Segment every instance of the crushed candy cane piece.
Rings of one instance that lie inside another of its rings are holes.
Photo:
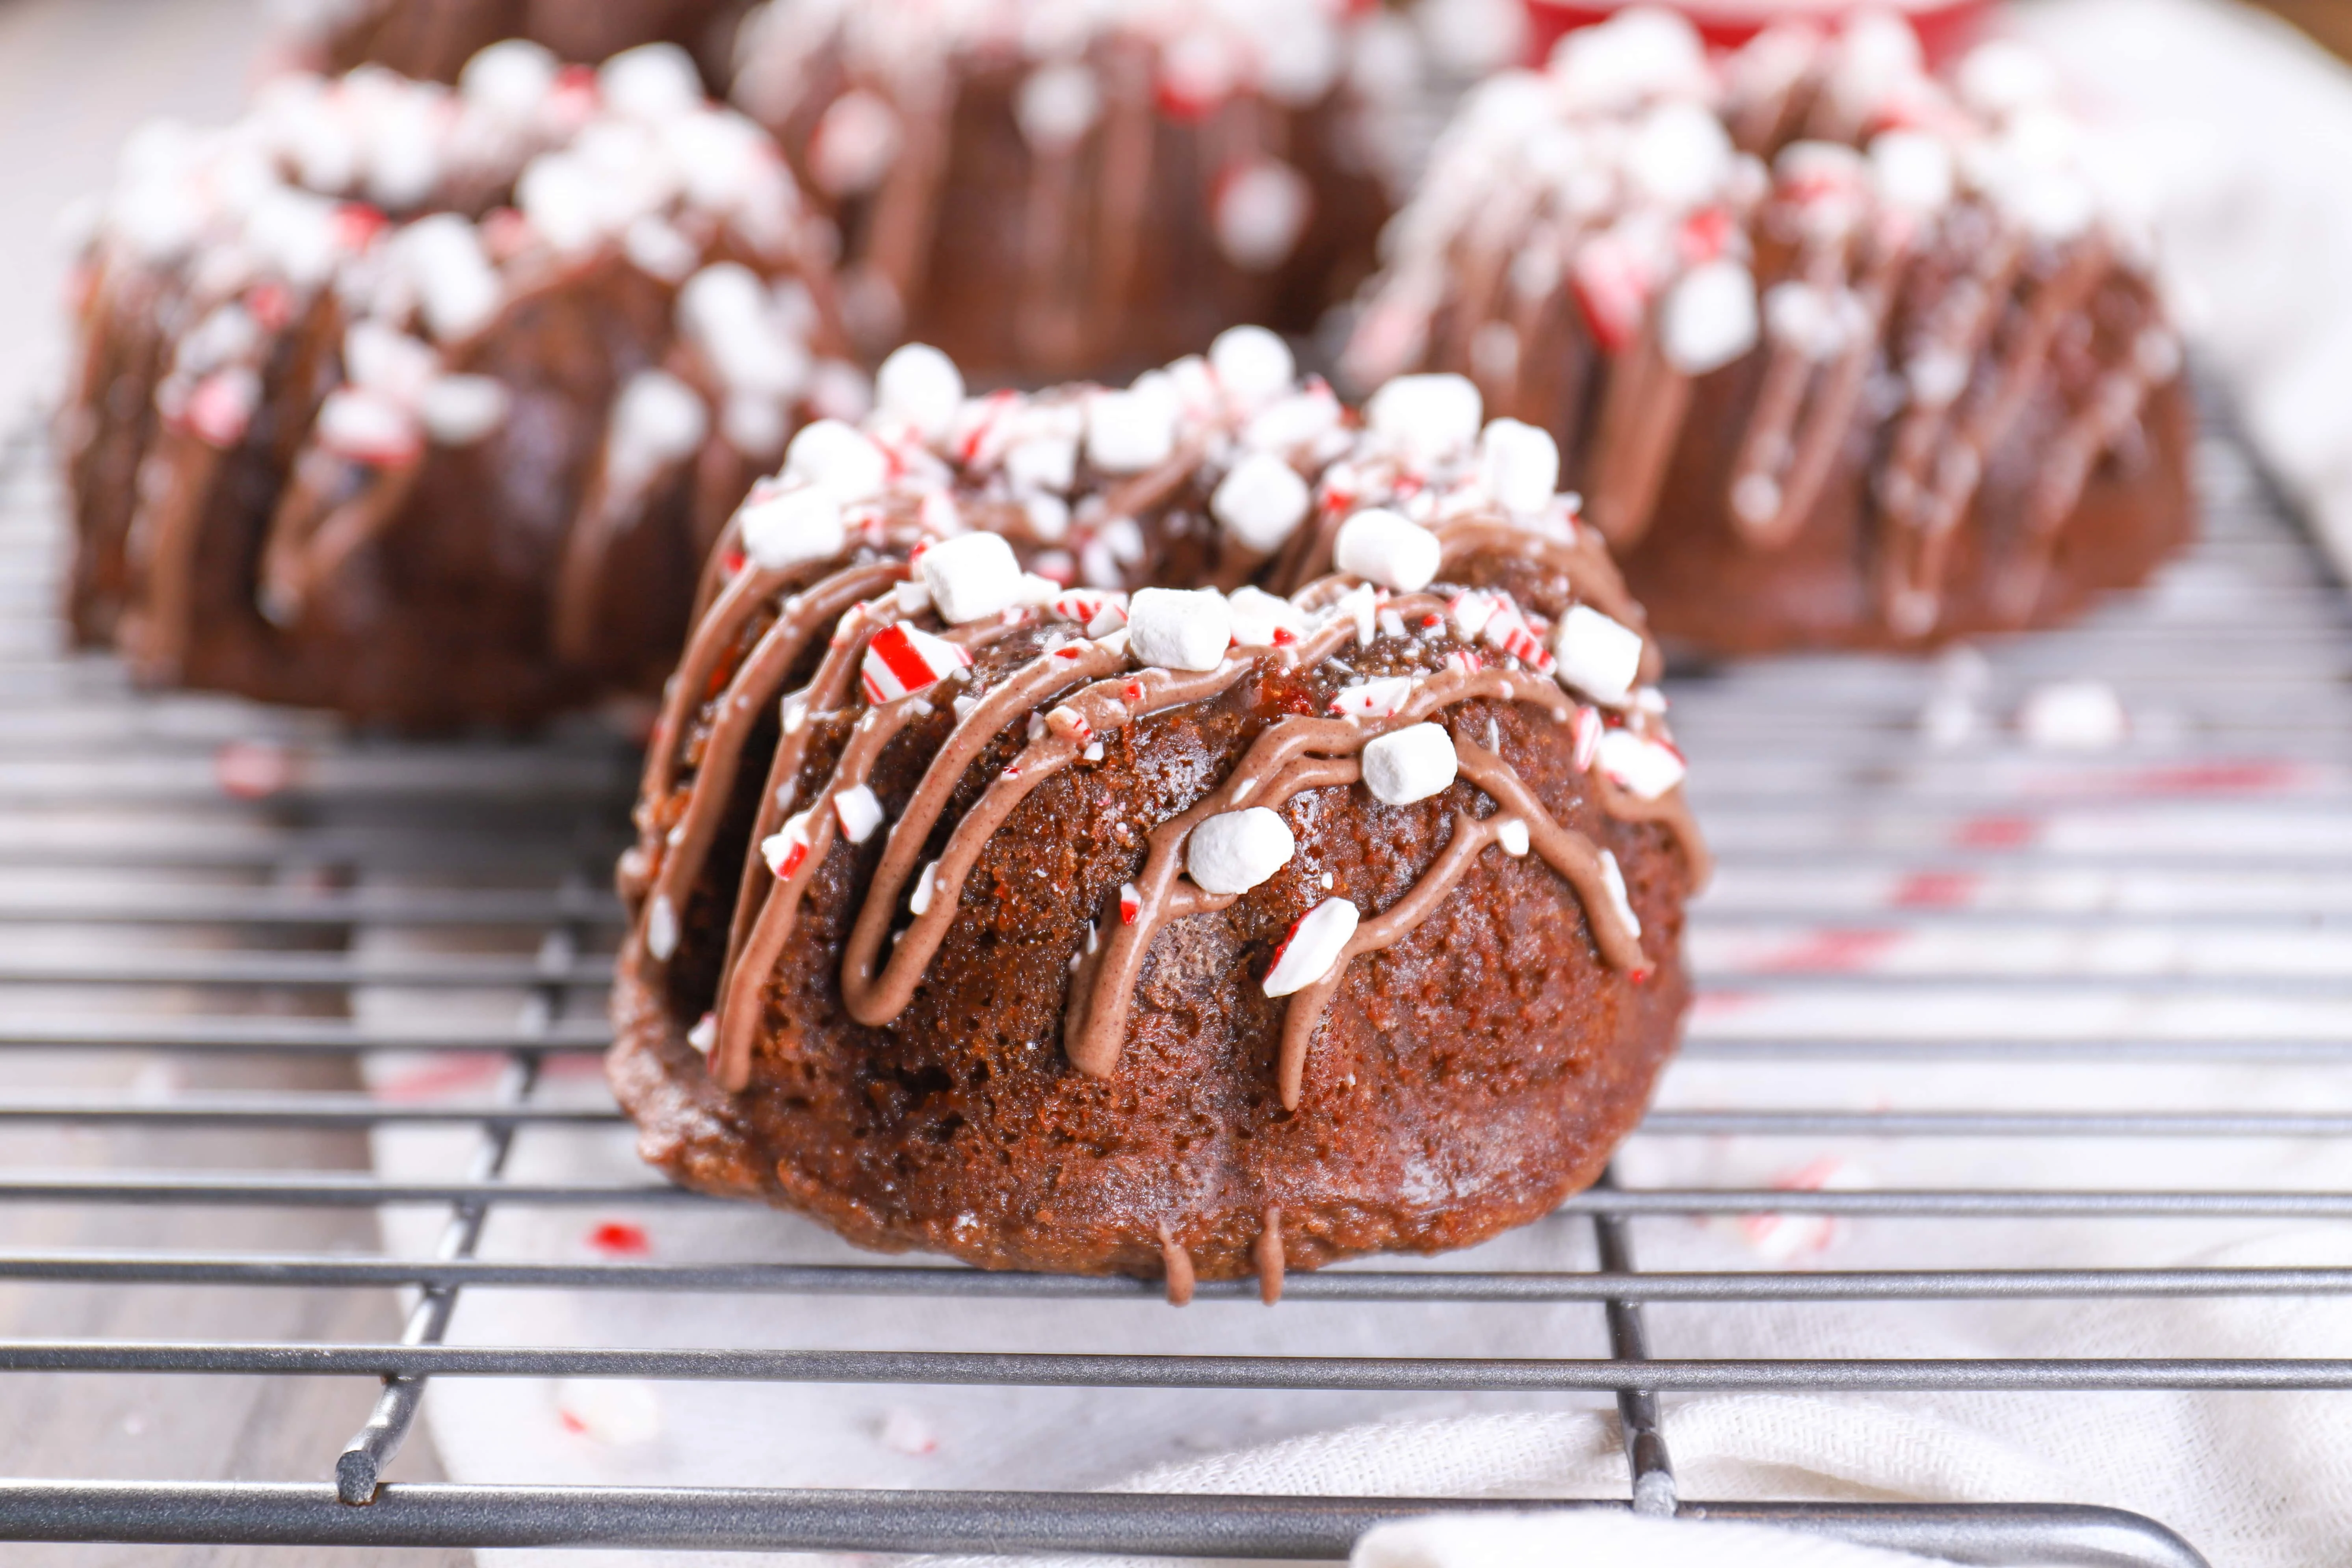
[[[862,684],[867,702],[877,705],[925,690],[971,661],[967,650],[937,636],[902,624],[892,624],[877,632],[868,644],[861,664]]]
[[[1410,700],[1419,683],[1412,676],[1396,676],[1360,681],[1341,689],[1330,700],[1329,711],[1345,717],[1384,718],[1395,715]]]
[[[834,803],[835,810],[845,835],[852,844],[862,844],[882,823],[885,814],[877,797],[868,784],[859,784],[835,796]]]
[[[1600,869],[1613,911],[1631,934],[1638,940],[1643,933],[1643,928],[1631,905],[1627,887],[1619,863],[1612,851],[1604,848],[1599,852]]]
[[[1291,994],[1326,978],[1358,930],[1361,912],[1348,900],[1334,898],[1324,900],[1296,921],[1275,954],[1274,962],[1262,985],[1269,997]]]
[[[789,817],[778,832],[763,840],[760,847],[761,855],[773,875],[780,879],[790,879],[807,859],[809,849],[808,812],[803,811]]]
[[[1622,729],[1608,729],[1602,735],[1597,747],[1597,760],[1602,772],[1621,787],[1643,800],[1655,800],[1677,786],[1686,774],[1686,765],[1680,752],[1668,743]]]

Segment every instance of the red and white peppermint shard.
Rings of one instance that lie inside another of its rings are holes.
[[[1549,673],[1555,660],[1544,646],[1541,635],[1514,603],[1506,596],[1484,623],[1480,635],[1481,639],[1506,656],[1518,659],[1524,665],[1538,673]]]
[[[1331,698],[1329,710],[1343,717],[1381,718],[1390,717],[1400,711],[1409,700],[1418,682],[1412,677],[1392,677],[1362,681],[1345,689]]]
[[[808,813],[804,811],[789,817],[779,832],[763,840],[760,847],[761,854],[774,875],[781,880],[790,879],[806,860],[809,851]]]
[[[868,702],[877,705],[923,691],[971,662],[970,655],[957,645],[933,635],[900,624],[884,627],[871,638],[862,662],[863,688]]]
[[[207,445],[218,449],[231,448],[242,441],[261,397],[260,379],[248,367],[234,366],[205,377],[189,395],[184,414],[185,426]]]
[[[1573,763],[1578,772],[1589,772],[1596,760],[1605,727],[1602,716],[1597,709],[1589,704],[1579,708],[1574,717],[1573,742]]]
[[[1330,973],[1360,924],[1360,912],[1350,900],[1333,897],[1307,912],[1292,927],[1276,953],[1263,987],[1268,996],[1288,995],[1323,980]]]
[[[1654,800],[1681,784],[1687,769],[1682,754],[1671,744],[1622,729],[1608,730],[1601,738],[1596,752],[1601,771],[1621,787],[1643,800]]]
[[[1119,889],[1118,899],[1120,918],[1123,924],[1133,925],[1139,916],[1141,906],[1139,889],[1130,882],[1123,884]]]

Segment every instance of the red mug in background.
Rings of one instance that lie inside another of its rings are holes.
[[[1928,68],[1935,69],[1954,59],[1980,36],[1995,5],[1992,0],[1668,0],[1665,7],[1682,14],[1694,24],[1707,45],[1718,48],[1738,47],[1774,22],[1805,18],[1831,25],[1861,10],[1889,11],[1905,16],[1917,33]],[[1541,65],[1562,36],[1575,28],[1594,25],[1628,7],[1627,0],[1524,0],[1529,17],[1529,64]]]

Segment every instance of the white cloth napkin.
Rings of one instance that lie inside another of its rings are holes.
[[[1379,1527],[1363,1537],[1352,1558],[1353,1568],[1918,1568],[1920,1558],[1783,1531],[1747,1525],[1639,1518],[1627,1514],[1580,1510],[1528,1513],[1440,1515]]]

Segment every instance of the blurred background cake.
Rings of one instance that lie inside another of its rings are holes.
[[[844,234],[844,307],[859,342],[874,352],[911,337],[941,347],[980,384],[1030,384],[1075,377],[1118,381],[1201,348],[1220,330],[1244,321],[1303,333],[1367,274],[1400,158],[1399,99],[1418,81],[1418,33],[1393,16],[1327,0],[1265,0],[1252,6],[1155,0],[1098,5],[1048,0],[940,5],[922,0],[779,0],[749,17],[739,46],[736,101],[778,133],[804,186],[836,215]]]
[[[1566,37],[1545,71],[1502,74],[1477,89],[1445,135],[1414,201],[1398,219],[1347,359],[1356,386],[1419,366],[1472,375],[1494,408],[1552,431],[1598,524],[1667,640],[1726,653],[1812,646],[1913,646],[2071,617],[2099,590],[2137,583],[2188,536],[2189,416],[2179,340],[2158,289],[2144,227],[2116,202],[2042,59],[2011,42],[1979,46],[1946,79],[1929,74],[1911,26],[1892,16],[1867,15],[1832,33],[1801,23],[1770,27],[1729,54],[1710,54],[1686,21],[1641,9]]]
[[[812,408],[860,409],[865,378],[840,359],[824,234],[758,127],[705,100],[690,61],[673,46],[646,46],[590,72],[513,40],[478,55],[453,90],[367,67],[337,79],[293,74],[269,82],[246,118],[218,132],[156,125],[135,140],[87,244],[76,284],[79,343],[57,430],[77,524],[70,610],[78,637],[117,645],[143,679],[232,690],[418,728],[530,718],[655,681],[676,650],[698,570],[715,530]]]

